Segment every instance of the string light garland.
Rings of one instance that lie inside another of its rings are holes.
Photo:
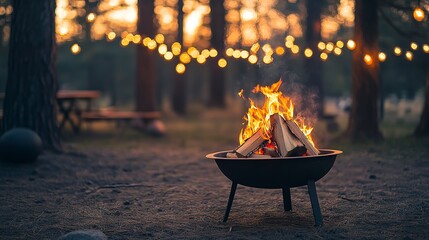
[[[164,60],[170,61],[177,56],[179,62],[175,68],[177,73],[182,74],[186,71],[186,64],[191,63],[193,59],[199,64],[205,64],[209,58],[218,58],[217,63],[220,68],[224,68],[229,64],[226,58],[241,59],[245,60],[251,64],[255,64],[259,61],[265,64],[272,64],[275,60],[275,55],[280,57],[286,55],[298,55],[302,53],[305,58],[319,57],[324,62],[328,60],[330,55],[340,56],[344,52],[342,48],[346,46],[348,50],[353,51],[356,49],[356,42],[351,39],[345,41],[341,40],[330,42],[319,41],[316,49],[306,48],[302,49],[295,41],[294,37],[289,35],[285,37],[284,45],[274,46],[267,43],[262,45],[258,42],[251,45],[250,49],[235,49],[231,47],[227,48],[224,52],[224,57],[219,58],[219,51],[214,48],[198,50],[197,48],[192,46],[184,50],[182,45],[178,42],[173,42],[170,46],[165,43],[165,36],[161,34],[157,34],[153,39],[149,37],[144,37],[138,34],[124,32],[120,36],[120,46],[127,47],[131,43],[143,46],[153,51],[157,51]],[[402,50],[398,45],[393,48],[393,54],[399,57],[404,53],[404,57],[410,62],[414,59],[414,52],[421,51],[429,55],[429,43],[419,44],[415,42],[410,42],[409,46],[410,50]],[[381,62],[387,61],[387,53],[381,51],[374,55]],[[368,54],[364,54],[363,61],[368,65],[373,64],[374,60],[372,55]],[[82,48],[76,43],[70,47],[71,52],[76,55],[80,53]],[[106,40],[110,42],[117,38],[117,34],[113,32],[106,33]]]

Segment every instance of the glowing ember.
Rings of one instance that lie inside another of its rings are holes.
[[[239,137],[240,146],[242,144],[250,137],[260,129],[263,129],[263,138],[269,140],[271,137],[271,127],[270,116],[277,113],[287,120],[293,120],[299,127],[313,146],[315,146],[310,134],[314,128],[305,124],[305,119],[298,117],[294,117],[294,105],[291,98],[282,94],[279,90],[283,80],[280,80],[270,86],[262,86],[258,85],[251,91],[254,93],[261,93],[266,97],[262,107],[257,107],[252,99],[249,98],[250,106],[247,113],[243,118],[246,122],[246,126],[241,131]],[[239,95],[242,96],[243,92],[240,91]]]

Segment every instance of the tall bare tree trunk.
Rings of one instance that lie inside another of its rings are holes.
[[[187,96],[187,92],[186,91],[187,87],[186,80],[183,74],[176,73],[172,91],[173,91],[171,101],[173,111],[178,114],[182,115],[186,114]],[[178,0],[178,4],[177,8],[178,12],[178,29],[177,42],[179,42],[183,49],[183,35],[184,23],[183,0]]]
[[[156,82],[155,81],[155,53],[142,45],[140,43],[137,47],[137,78],[136,85],[137,85],[136,92],[136,105],[137,111],[156,111],[155,86]],[[138,0],[138,18],[137,27],[138,31],[141,35],[153,38],[156,32],[154,24],[155,15],[154,12],[154,1],[150,0]]]
[[[352,70],[352,105],[346,134],[355,140],[372,139],[377,140],[383,138],[379,128],[378,124],[377,103],[377,96],[379,92],[379,84],[378,37],[378,22],[377,9],[378,5],[377,1],[371,0],[356,0],[355,5],[355,22],[354,39],[356,43],[356,48],[353,53]],[[371,57],[367,64],[364,60],[365,54]]]
[[[429,134],[429,65],[428,67],[426,79],[425,90],[425,98],[423,112],[422,110],[420,121],[416,129],[415,130],[415,135],[420,136],[428,136]]]
[[[321,39],[321,16],[322,0],[307,0],[306,6],[307,10],[307,23],[305,35],[307,46],[312,49],[314,53],[318,52],[317,51],[317,46]],[[322,64],[321,60],[318,55],[319,54],[313,54],[311,58],[306,58],[305,63],[307,75],[307,84],[309,88],[315,90],[319,98],[319,103],[320,103],[317,107],[317,112],[320,118],[324,113],[323,105],[324,107],[324,93],[322,75],[323,77],[322,68]]]
[[[211,46],[218,50],[219,55],[215,58],[210,60],[210,71],[209,100],[208,105],[211,107],[218,107],[222,108],[225,107],[225,72],[223,68],[219,68],[217,62],[223,55],[225,47],[224,38],[225,40],[225,24],[226,26],[225,15],[224,0],[210,0],[210,6],[211,10],[210,15],[211,20],[210,25],[212,35],[211,38]]]
[[[58,86],[55,66],[56,54],[55,25],[55,0],[49,0],[31,1],[15,0],[11,2],[13,9],[11,27],[11,35],[9,43],[8,74],[5,99],[3,109],[4,109],[3,132],[16,127],[23,127],[31,129],[39,134],[46,149],[57,151],[61,151],[59,132],[56,115],[57,111],[56,94]]]

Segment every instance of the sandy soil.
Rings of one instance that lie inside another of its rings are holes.
[[[35,164],[21,166],[4,164],[0,165],[0,239],[55,239],[69,231],[83,229],[97,229],[102,231],[111,239],[289,239],[423,239],[429,237],[429,156],[428,141],[407,138],[380,144],[369,144],[329,143],[328,147],[345,150],[327,176],[316,183],[325,225],[319,228],[315,227],[306,187],[292,189],[293,212],[283,212],[281,190],[266,190],[239,186],[228,223],[221,223],[229,192],[230,183],[218,169],[215,163],[203,157],[210,152],[234,148],[239,126],[214,118],[210,121],[200,118],[166,123],[170,133],[165,138],[150,138],[130,129],[120,130],[119,133],[87,131],[78,136],[67,136],[64,145],[66,153],[61,155],[43,154]]]

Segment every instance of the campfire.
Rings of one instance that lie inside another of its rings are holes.
[[[334,164],[337,155],[342,154],[340,150],[317,149],[311,137],[311,133],[313,129],[301,115],[294,116],[294,105],[291,98],[283,95],[279,90],[282,80],[270,86],[257,86],[253,89],[253,93],[263,93],[265,101],[261,108],[256,106],[255,101],[250,99],[250,107],[245,117],[245,126],[241,131],[239,136],[240,146],[234,150],[216,152],[207,155],[207,159],[213,159],[223,174],[232,181],[231,189],[223,222],[227,222],[238,184],[249,187],[275,189],[282,189],[284,210],[292,211],[291,188],[307,185],[316,226],[322,226],[323,222],[316,189],[315,182],[327,174]],[[243,97],[243,90],[238,94]]]
[[[265,101],[262,107],[257,107],[254,101],[249,98],[250,102],[250,106],[245,117],[246,125],[241,131],[239,135],[240,146],[232,152],[227,154],[227,158],[255,158],[303,156],[304,155],[311,156],[318,155],[320,152],[314,145],[311,135],[313,128],[305,124],[305,120],[302,116],[294,117],[294,105],[292,99],[279,91],[282,81],[280,80],[270,86],[257,86],[253,89],[252,93],[262,93],[265,97]],[[243,98],[243,90],[238,94]]]

